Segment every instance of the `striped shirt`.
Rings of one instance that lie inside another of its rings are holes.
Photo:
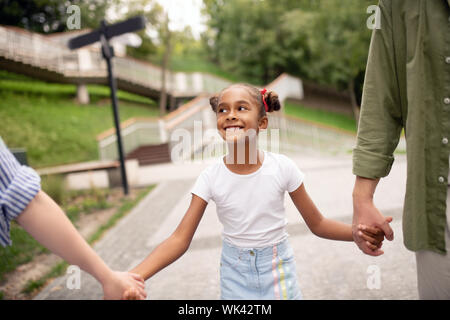
[[[32,168],[20,165],[13,155],[8,149],[0,137],[0,244],[4,247],[12,244],[10,237],[10,221],[20,215],[40,190],[40,177]]]

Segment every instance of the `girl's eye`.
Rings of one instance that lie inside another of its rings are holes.
[[[222,113],[226,111],[226,110],[222,108],[218,110],[218,113]]]
[[[247,108],[243,106],[241,106],[237,109],[239,110],[243,109],[246,110]]]

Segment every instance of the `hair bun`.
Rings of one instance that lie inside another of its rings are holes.
[[[215,95],[211,97],[209,101],[213,111],[216,112],[217,112],[218,102],[219,104],[219,99],[218,95]]]
[[[268,91],[264,94],[264,98],[266,103],[268,107],[268,112],[270,112],[277,111],[281,109],[281,105],[278,96],[278,94],[273,91]]]

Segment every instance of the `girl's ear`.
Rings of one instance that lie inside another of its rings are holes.
[[[268,118],[266,115],[262,117],[259,121],[259,129],[267,129],[268,125]]]

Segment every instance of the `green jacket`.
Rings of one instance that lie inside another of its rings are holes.
[[[450,138],[450,0],[380,0],[381,28],[373,31],[368,58],[356,147],[353,154],[353,173],[358,176],[374,179],[383,177],[388,175],[394,160],[393,153],[398,144],[401,131],[405,129],[407,148],[407,183],[403,219],[404,244],[407,248],[414,251],[427,249],[444,254],[446,250],[445,241],[446,215],[446,201],[448,185]]]

